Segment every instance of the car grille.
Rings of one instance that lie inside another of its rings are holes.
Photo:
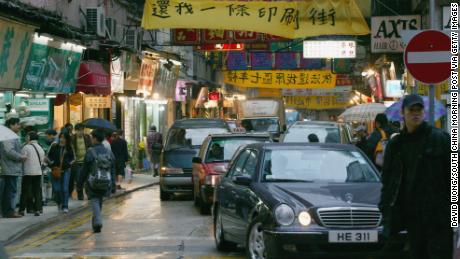
[[[355,208],[351,207],[349,208],[326,208],[318,209],[318,216],[320,220],[322,225],[326,227],[337,228],[370,228],[379,226],[381,219],[381,215],[380,211],[376,208]]]

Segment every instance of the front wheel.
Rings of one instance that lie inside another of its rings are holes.
[[[236,248],[236,244],[232,242],[225,240],[222,222],[222,218],[219,209],[216,209],[214,219],[214,236],[217,249],[217,250],[222,251],[229,251]]]
[[[246,252],[248,256],[248,258],[253,259],[266,259],[267,255],[265,245],[264,234],[261,220],[260,220],[256,218],[249,226],[246,241]]]

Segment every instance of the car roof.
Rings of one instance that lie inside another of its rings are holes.
[[[337,126],[341,124],[337,122],[327,121],[298,121],[291,125],[291,127],[307,125],[318,126]]]
[[[294,149],[317,150],[320,149],[339,150],[352,151],[356,151],[359,149],[353,145],[348,144],[328,143],[279,143],[273,142],[275,143],[256,143],[247,145],[246,147],[257,149],[270,149],[268,150],[277,149],[285,150]]]
[[[213,127],[224,128],[228,128],[228,125],[224,120],[220,119],[209,119],[200,118],[196,119],[184,119],[175,121],[171,128],[208,128]]]
[[[243,137],[251,138],[252,137],[263,137],[270,138],[270,134],[266,133],[227,133],[223,134],[210,134],[209,137],[214,138],[224,138]]]

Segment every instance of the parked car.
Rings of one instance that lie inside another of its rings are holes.
[[[192,174],[194,199],[195,203],[200,209],[201,213],[207,213],[213,202],[215,185],[219,182],[221,175],[227,171],[227,165],[239,147],[242,146],[253,143],[259,143],[270,142],[270,135],[267,133],[257,133],[217,134],[210,135],[205,139],[197,157],[193,157],[193,169]]]
[[[333,143],[352,144],[352,137],[351,132],[347,124],[342,123],[321,121],[299,121],[291,125],[286,132],[282,137],[280,142],[290,143],[295,142],[309,143],[308,136],[311,134],[315,134],[318,138],[320,143]]]
[[[160,199],[165,200],[169,199],[171,194],[178,193],[192,193],[192,158],[197,155],[203,141],[209,134],[224,133],[230,132],[227,124],[224,120],[216,119],[186,119],[176,121],[168,131],[164,146],[160,160]]]
[[[334,258],[344,255],[351,255],[354,259],[358,254],[381,255],[385,243],[382,235],[381,214],[377,206],[380,199],[381,179],[376,169],[368,158],[358,149],[352,145],[332,144],[308,144],[280,143],[278,144],[253,144],[243,147],[236,153],[229,166],[229,171],[216,187],[216,195],[213,207],[214,231],[215,243],[219,250],[231,249],[238,244],[245,246],[249,258],[307,258],[326,255]],[[397,256],[403,250],[406,233],[400,232],[398,241],[390,247],[385,247],[385,255]]]

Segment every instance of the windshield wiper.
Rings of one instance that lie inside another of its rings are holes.
[[[308,183],[312,183],[315,181],[309,180],[293,179],[269,179],[265,181],[270,182],[299,182]]]

